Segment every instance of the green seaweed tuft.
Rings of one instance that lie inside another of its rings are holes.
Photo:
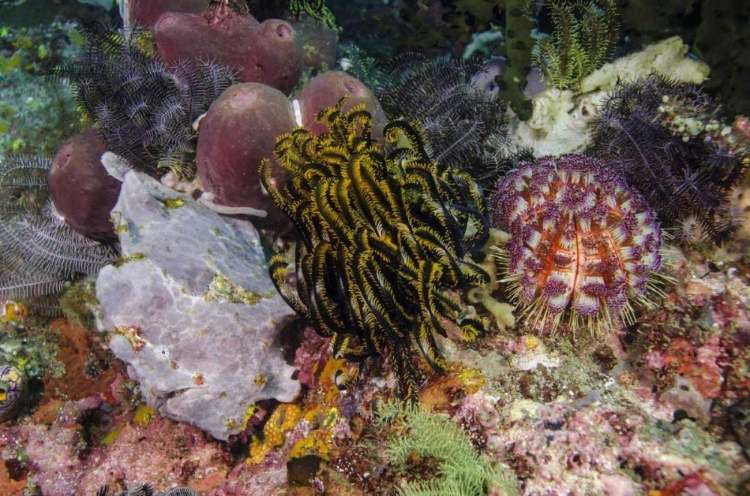
[[[299,19],[303,12],[311,18],[327,27],[336,31],[341,31],[341,29],[336,23],[335,17],[325,4],[324,0],[291,0],[289,6],[291,13],[294,18]]]
[[[584,78],[603,65],[609,60],[616,46],[619,35],[619,22],[614,0],[593,0],[589,1],[579,0],[548,0],[541,9],[548,9],[554,28],[551,34],[541,36],[532,50],[532,64],[543,73],[548,85],[562,89],[576,89]]]
[[[391,462],[404,472],[413,464],[415,454],[421,461],[437,462],[440,476],[426,481],[411,482],[398,489],[398,493],[403,496],[478,496],[488,494],[517,495],[517,492],[511,474],[501,466],[491,466],[482,460],[463,431],[449,418],[413,405],[406,405],[401,402],[392,402],[380,405],[377,410],[377,420],[382,425],[387,425],[396,432],[387,442],[387,452]]]

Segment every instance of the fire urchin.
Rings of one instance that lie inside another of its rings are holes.
[[[510,234],[512,239],[503,247],[501,277],[509,285],[511,298],[519,305],[522,314],[530,324],[544,324],[549,317],[550,329],[556,329],[563,316],[567,314],[572,329],[584,325],[592,330],[611,327],[612,319],[617,318],[630,323],[634,318],[630,300],[646,302],[652,276],[662,266],[660,257],[661,233],[656,216],[637,192],[627,186],[623,179],[593,158],[574,154],[558,157],[547,157],[521,164],[497,183],[492,199],[494,226]]]

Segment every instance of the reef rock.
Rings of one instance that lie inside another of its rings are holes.
[[[285,362],[276,341],[280,324],[294,314],[277,293],[269,276],[257,233],[249,222],[226,219],[142,174],[131,170],[125,175],[121,194],[112,212],[122,247],[123,263],[118,267],[109,265],[101,271],[97,281],[97,297],[102,307],[104,324],[111,333],[110,347],[117,357],[129,364],[129,374],[139,382],[146,401],[163,415],[178,421],[188,422],[222,440],[242,430],[247,409],[257,401],[272,398],[285,402],[291,401],[299,391],[299,382],[290,378],[295,369]]]

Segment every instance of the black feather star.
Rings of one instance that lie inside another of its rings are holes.
[[[721,117],[718,108],[704,92],[692,85],[675,83],[657,75],[652,75],[643,80],[618,84],[600,112],[594,127],[592,153],[603,159],[625,177],[628,183],[643,194],[650,207],[656,210],[666,227],[678,226],[689,217],[696,220],[708,240],[721,243],[729,239],[739,226],[739,218],[730,205],[730,191],[741,182],[743,171],[743,159],[720,139]]]
[[[118,252],[112,247],[92,240],[76,232],[56,216],[47,192],[46,179],[52,161],[31,156],[0,157],[0,299],[26,300],[31,307],[47,306],[39,298],[60,292],[66,282],[75,276],[93,273],[105,265],[116,260]]]
[[[76,101],[86,116],[97,123],[108,150],[126,159],[134,168],[148,172],[171,170],[181,177],[190,178],[196,173],[194,158],[197,134],[193,124],[225,89],[236,81],[233,71],[223,66],[210,62],[196,64],[184,61],[168,64],[156,55],[150,36],[145,28],[136,26],[123,32],[105,25],[97,24],[80,27],[86,41],[72,61],[50,69],[50,78],[69,81],[75,89]]]
[[[395,58],[380,74],[375,92],[389,119],[416,119],[424,131],[426,138],[425,148],[430,158],[446,166],[467,171],[485,187],[492,187],[498,176],[511,168],[514,152],[510,151],[505,114],[505,105],[500,99],[476,87],[472,82],[473,77],[486,69],[479,60],[429,59],[417,53],[406,53]]]

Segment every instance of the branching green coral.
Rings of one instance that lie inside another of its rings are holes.
[[[553,32],[540,38],[534,47],[532,56],[534,66],[543,72],[548,85],[563,89],[576,89],[583,78],[606,63],[611,56],[616,46],[619,34],[619,23],[614,0],[548,0],[543,8],[549,9],[554,26]]]
[[[311,18],[327,27],[336,31],[340,31],[342,29],[336,25],[336,21],[332,13],[325,4],[325,0],[291,0],[289,6],[292,16],[298,19],[303,12],[310,16]]]
[[[397,432],[387,441],[387,452],[391,462],[404,471],[412,464],[415,453],[421,460],[437,461],[440,477],[433,477],[428,481],[412,482],[399,489],[399,494],[406,496],[481,496],[489,494],[515,495],[517,492],[510,474],[500,466],[490,466],[481,460],[465,433],[449,418],[414,406],[405,406],[397,402],[382,404],[378,409],[378,421],[382,424],[387,424]]]

